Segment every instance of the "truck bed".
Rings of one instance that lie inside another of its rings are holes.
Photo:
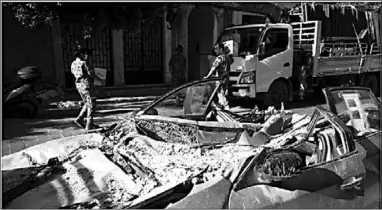
[[[323,44],[320,55],[317,60],[318,60],[316,68],[314,68],[313,75],[314,77],[327,76],[339,75],[348,74],[359,74],[363,73],[370,72],[380,71],[381,67],[381,55],[379,51],[379,45],[375,44],[369,49],[365,43],[360,44],[356,43],[349,43],[347,44],[341,44],[331,45]]]
[[[305,22],[292,23],[294,39],[294,47],[296,51],[302,50],[306,52],[310,52],[313,58],[313,67],[312,76],[317,77],[330,76],[348,74],[356,74],[380,71],[381,67],[381,58],[380,45],[376,43],[369,45],[365,43],[359,43],[356,38],[336,37],[321,37],[321,21],[307,21]]]

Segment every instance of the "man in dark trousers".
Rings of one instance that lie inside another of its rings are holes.
[[[88,54],[88,50],[84,48],[80,45],[77,45],[74,50],[74,54],[75,58],[71,65],[71,71],[75,78],[75,84],[78,91],[84,103],[84,104],[78,116],[74,121],[78,125],[81,127],[85,127],[86,130],[89,130],[98,128],[100,127],[93,123],[93,115],[95,110],[96,104],[95,92],[94,79],[100,80],[96,74],[95,74],[94,70],[89,68],[87,64]],[[84,121],[85,115],[86,113],[86,125]]]
[[[183,83],[185,82],[185,78],[186,60],[185,56],[183,54],[183,47],[182,45],[178,45],[176,49],[176,53],[173,55],[172,56],[169,62],[169,69],[172,76],[172,83],[174,87],[178,87],[179,86]]]
[[[223,78],[223,82],[221,87],[218,93],[219,103],[221,105],[225,108],[223,109],[229,109],[228,101],[226,97],[228,90],[229,76],[230,66],[233,62],[233,58],[228,55],[228,49],[226,49],[225,45],[221,43],[220,43],[216,45],[215,46],[214,50],[217,56],[215,59],[209,72],[204,78],[206,79],[211,77],[212,76],[221,77]]]

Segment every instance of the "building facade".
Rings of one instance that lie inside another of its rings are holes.
[[[254,12],[215,7],[210,4],[186,4],[177,10],[174,20],[171,24],[171,29],[166,21],[166,14],[149,24],[142,24],[136,32],[130,32],[119,30],[105,29],[94,31],[90,39],[86,39],[85,44],[92,52],[89,61],[93,67],[103,68],[107,69],[106,86],[111,87],[117,87],[158,84],[171,84],[171,78],[168,63],[178,44],[184,46],[184,54],[187,59],[187,66],[185,70],[186,80],[190,81],[202,78],[208,71],[208,57],[221,31],[230,24],[257,23],[263,21],[265,16]],[[68,88],[74,88],[74,79],[70,72],[70,64],[73,59],[71,52],[75,43],[75,38],[82,29],[80,24],[63,25],[57,19],[51,26],[47,25],[35,31],[31,31],[20,26],[9,10],[5,9],[3,16],[4,29],[3,64],[3,72],[4,84],[8,84],[16,81],[16,70],[24,66],[35,65],[41,69],[43,79],[56,81]]]

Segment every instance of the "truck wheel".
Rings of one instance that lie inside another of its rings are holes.
[[[286,83],[280,80],[278,80],[271,84],[271,85],[266,95],[265,100],[265,105],[269,106],[273,106],[276,108],[280,108],[281,106],[281,102],[286,103],[288,99],[288,87]]]
[[[378,95],[379,90],[378,85],[378,80],[375,75],[367,75],[364,81],[363,82],[362,86],[370,88],[375,95]]]

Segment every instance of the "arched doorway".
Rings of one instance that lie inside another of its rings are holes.
[[[213,45],[214,16],[211,6],[204,4],[197,4],[191,13],[189,17],[188,23],[188,80],[191,81],[200,79],[208,73],[208,56],[211,52]]]

